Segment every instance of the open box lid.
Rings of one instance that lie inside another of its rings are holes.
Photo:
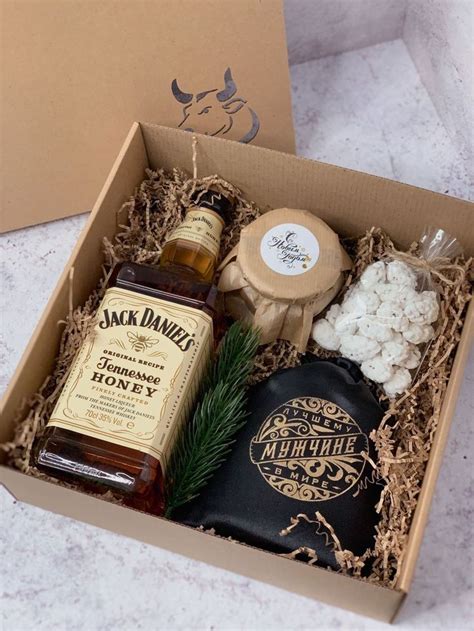
[[[84,212],[90,209],[133,120],[145,120],[256,144],[288,152],[295,152],[286,43],[281,0],[135,0],[129,3],[110,0],[22,0],[3,0],[1,8],[3,69],[1,75],[2,102],[0,118],[3,157],[0,231],[10,230]]]

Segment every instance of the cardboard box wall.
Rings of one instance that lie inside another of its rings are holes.
[[[229,138],[293,153],[295,149],[284,21],[281,0],[136,0],[132,2],[108,0],[3,0],[0,4],[2,71],[0,75],[0,133],[3,158],[0,188],[0,231],[6,231],[90,210],[123,140],[123,132],[136,120],[147,120],[174,127],[190,127],[202,133],[219,134]],[[227,68],[236,86],[223,96]]]
[[[396,590],[387,589],[203,533],[31,477],[4,466],[0,468],[0,480],[17,499],[231,570],[316,599],[385,621],[393,619],[410,586],[453,412],[472,335],[474,315],[471,304],[458,349],[412,527],[407,552]],[[218,173],[243,189],[247,197],[263,206],[307,208],[326,221],[342,235],[357,235],[374,225],[383,227],[401,246],[408,246],[428,223],[441,226],[460,239],[469,255],[474,252],[474,235],[471,230],[473,205],[468,202],[372,176],[256,147],[198,135],[198,172],[200,176]],[[40,386],[53,367],[61,330],[57,324],[68,312],[70,295],[75,306],[84,302],[101,276],[103,236],[114,237],[119,219],[117,211],[142,180],[146,167],[170,169],[177,166],[192,172],[191,134],[147,123],[133,126],[99,197],[89,220],[14,376],[5,397],[0,430],[0,442],[11,438],[14,421],[19,405]]]

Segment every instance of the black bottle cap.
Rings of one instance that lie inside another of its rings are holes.
[[[197,207],[208,208],[219,214],[227,223],[228,216],[234,205],[234,202],[221,193],[213,190],[209,190],[207,191],[195,193],[192,198],[193,204]]]

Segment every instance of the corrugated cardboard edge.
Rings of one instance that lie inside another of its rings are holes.
[[[88,495],[27,476],[13,469],[1,468],[1,480],[19,500],[38,505],[44,509],[99,527],[109,529],[112,522],[115,532],[216,566],[311,598],[317,598],[331,605],[346,608],[362,615],[370,615],[376,619],[387,622],[393,618],[403,599],[403,593],[366,583],[360,580],[348,578],[340,574],[281,557],[277,555],[211,535],[170,521],[116,505]]]
[[[440,415],[440,422],[437,428],[430,454],[417,506],[411,527],[408,544],[398,583],[399,588],[408,593],[412,582],[421,545],[430,510],[436,483],[441,467],[446,444],[455,410],[459,391],[462,381],[462,377],[474,336],[474,303],[471,302],[466,317],[460,341],[453,364],[451,375],[444,399]]]
[[[466,213],[474,212],[474,204],[466,200],[434,192],[413,185],[401,183],[374,175],[264,148],[196,134],[198,141],[198,177],[216,173],[242,189],[247,197],[262,207],[288,207],[309,209],[326,222],[342,237],[360,234],[375,225],[387,231],[395,243],[403,248],[407,248],[425,227],[422,215],[428,216],[431,223],[448,229],[447,222],[451,228],[450,232],[462,242],[466,240],[466,231],[472,227],[466,220]],[[141,123],[144,138],[160,138],[149,150],[150,162],[171,170],[177,162],[191,174],[193,167],[189,135],[185,132],[149,123]],[[306,184],[291,192],[278,175],[292,178],[292,173],[298,173],[299,179]],[[273,179],[271,187],[262,186],[260,173],[261,169],[269,171]],[[415,227],[399,221],[398,216],[405,208]],[[356,208],[357,223],[353,221],[346,208]],[[471,244],[467,251],[468,256],[474,256],[474,242],[469,238]],[[377,213],[370,213],[367,207],[376,204],[379,208]],[[225,152],[216,159],[219,144],[226,148]],[[450,217],[445,216],[447,203],[450,207]],[[249,165],[257,162],[260,168],[256,169]],[[247,153],[254,154],[253,160],[248,160]]]

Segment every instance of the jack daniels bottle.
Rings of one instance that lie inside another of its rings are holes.
[[[233,203],[221,194],[211,190],[200,194],[180,225],[165,244],[158,266],[122,262],[114,269],[109,286],[98,310],[95,327],[80,349],[43,435],[39,440],[34,453],[35,464],[44,474],[78,483],[91,491],[108,490],[121,497],[127,505],[157,514],[164,511],[164,480],[167,458],[180,425],[186,421],[193,407],[199,387],[213,350],[213,330],[218,319],[216,309],[217,288],[212,283],[216,267],[222,230]]]

